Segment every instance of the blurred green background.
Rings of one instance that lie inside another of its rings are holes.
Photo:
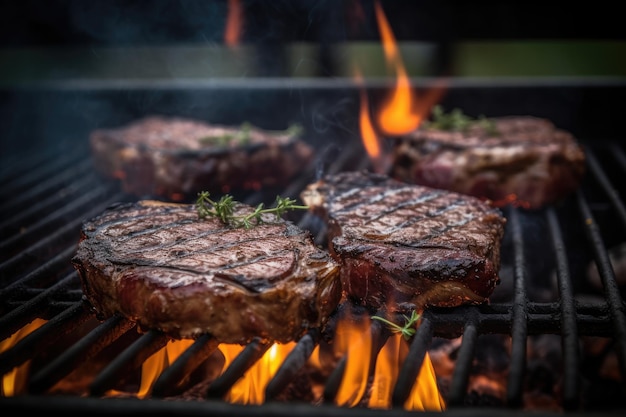
[[[570,3],[490,2],[367,0],[144,0],[2,0],[0,4],[0,84],[6,86],[44,81],[87,80],[151,80],[280,77],[309,78],[353,78],[357,68],[367,78],[395,76],[395,72],[388,67],[382,49],[378,11],[382,10],[397,41],[404,64],[410,77],[450,76],[455,77],[624,77],[626,73],[626,31],[619,2]],[[228,46],[226,31],[234,11],[238,11],[238,42]]]
[[[175,46],[119,46],[63,47],[55,46],[0,49],[0,81],[3,85],[24,84],[40,81],[84,80],[181,79],[248,78],[268,76],[267,72],[260,71],[259,54],[266,53],[252,45],[227,46],[214,44],[204,46],[179,44]],[[532,41],[482,41],[453,43],[448,50],[448,77],[626,77],[626,42],[593,40],[589,41]],[[333,74],[325,74],[319,59],[319,47],[310,43],[292,43],[284,47],[284,67],[277,74],[289,77],[354,77],[356,66],[364,76],[373,78],[394,76],[395,71],[387,65],[380,42],[351,42],[328,47],[335,63]],[[443,75],[437,72],[438,45],[421,42],[401,42],[399,46],[404,65],[410,77],[427,77]]]

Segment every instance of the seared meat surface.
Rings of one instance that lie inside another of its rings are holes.
[[[457,193],[404,183],[382,175],[361,171],[329,175],[307,186],[300,196],[311,210],[325,219],[328,225],[329,248],[333,257],[342,265],[341,279],[344,291],[350,299],[373,310],[385,307],[390,310],[421,309],[426,306],[457,306],[464,303],[478,304],[487,301],[499,281],[500,247],[506,221],[498,209],[477,198]]]
[[[512,202],[529,209],[538,209],[550,204],[559,202],[578,187],[585,172],[585,156],[582,148],[571,134],[556,128],[549,120],[528,116],[511,116],[487,119],[493,123],[490,128],[483,124],[477,123],[464,131],[445,130],[429,127],[421,127],[412,133],[394,139],[393,159],[389,175],[403,181],[462,193],[489,200],[502,205]]]
[[[94,130],[89,137],[95,168],[106,177],[119,179],[125,192],[144,198],[157,198],[180,202],[191,202],[201,190],[216,193],[225,193],[235,190],[255,190],[261,187],[281,186],[306,169],[313,160],[314,153],[312,147],[298,137],[297,129],[280,132],[267,131],[249,125],[237,126],[214,125],[201,121],[175,117],[151,116],[117,128]]]
[[[342,296],[339,278],[339,265],[324,251],[315,246],[309,233],[286,221],[264,214],[263,222],[251,228],[234,228],[213,217],[199,219],[195,205],[146,201],[115,205],[84,224],[77,252],[72,261],[80,276],[85,296],[100,318],[118,313],[148,329],[158,329],[175,338],[194,338],[206,332],[225,343],[247,343],[255,336],[282,343],[299,339],[308,329],[322,327]],[[238,202],[234,214],[250,213],[253,208]]]

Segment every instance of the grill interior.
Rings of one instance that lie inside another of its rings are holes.
[[[153,113],[181,115],[226,123],[250,122],[268,128],[281,128],[294,120],[304,125],[306,137],[318,150],[318,161],[278,194],[297,198],[301,189],[321,173],[371,168],[359,140],[357,124],[358,90],[350,84],[333,81],[299,83],[286,86],[270,81],[212,85],[147,85],[140,82],[121,86],[71,83],[1,91],[2,139],[0,229],[0,340],[4,340],[32,321],[42,317],[47,323],[0,354],[0,375],[31,361],[24,393],[0,400],[2,409],[107,414],[127,413],[229,415],[260,413],[264,415],[347,415],[364,411],[332,405],[343,370],[341,363],[326,379],[320,403],[282,401],[279,396],[294,379],[315,346],[324,343],[316,330],[303,337],[266,388],[266,403],[260,406],[229,405],[220,398],[268,347],[260,343],[250,343],[200,399],[174,402],[182,380],[191,376],[216,348],[209,336],[199,338],[160,375],[147,399],[102,397],[168,341],[160,332],[138,333],[133,324],[116,317],[100,323],[84,304],[78,276],[69,262],[75,250],[82,221],[100,213],[113,202],[134,200],[120,191],[119,184],[101,179],[92,169],[87,140],[88,131],[97,127],[118,125]],[[618,413],[623,411],[626,368],[626,313],[623,299],[626,277],[613,251],[626,241],[626,217],[625,194],[626,152],[619,127],[619,101],[625,89],[620,83],[580,84],[575,82],[543,85],[451,85],[442,105],[476,115],[530,114],[551,118],[558,126],[571,130],[584,145],[588,158],[588,173],[580,189],[561,204],[531,213],[516,207],[503,208],[508,221],[503,245],[501,283],[489,305],[426,310],[394,389],[392,410],[367,410],[380,415],[412,414],[402,408],[426,354],[458,340],[453,356],[454,368],[447,381],[439,381],[449,414],[483,412],[513,413],[519,410]],[[497,401],[477,394],[470,382],[478,374],[485,341],[499,335],[511,346],[506,357],[505,397]],[[80,367],[104,359],[104,363],[87,384],[87,392],[75,395],[56,394],[50,389]],[[313,233],[318,244],[325,245],[325,231],[319,220],[308,214],[290,214],[295,222]],[[250,204],[271,203],[277,190],[264,190],[234,196]],[[538,391],[554,398],[549,407],[534,404],[528,394]],[[555,340],[543,362],[534,360],[542,339]],[[390,334],[374,320],[371,332],[382,341]],[[596,264],[600,283],[594,287],[588,277],[589,264]],[[388,87],[377,83],[366,86],[374,99]],[[546,367],[555,370],[544,387],[535,386],[546,379]],[[588,350],[587,344],[597,339],[603,349]],[[618,378],[607,377],[602,370],[608,366]]]

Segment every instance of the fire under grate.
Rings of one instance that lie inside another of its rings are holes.
[[[626,154],[622,143],[585,140],[589,172],[581,188],[562,204],[531,213],[512,206],[502,209],[508,220],[503,246],[503,284],[489,305],[426,309],[392,392],[392,409],[366,411],[387,416],[411,414],[402,408],[428,351],[434,357],[436,348],[458,341],[453,350],[453,369],[445,382],[439,380],[448,413],[493,410],[545,409],[529,400],[533,359],[528,356],[537,349],[531,341],[542,336],[553,336],[557,339],[558,363],[546,359],[542,369],[551,367],[557,370],[552,387],[541,387],[554,398],[547,410],[617,412],[624,409],[623,397],[626,371],[626,312],[623,299],[624,283],[614,252],[626,235],[626,210],[622,180],[626,170]],[[345,358],[341,358],[322,386],[323,390],[318,404],[284,401],[279,398],[303,367],[314,348],[323,342],[323,336],[315,329],[298,341],[265,389],[265,403],[259,407],[225,403],[221,398],[269,347],[259,341],[248,344],[219,377],[214,378],[200,399],[175,401],[182,382],[196,371],[216,349],[216,342],[208,336],[199,337],[156,379],[148,398],[102,398],[148,358],[167,344],[167,338],[155,330],[139,335],[132,324],[118,316],[99,323],[83,303],[79,280],[69,261],[74,253],[82,220],[95,216],[114,202],[132,200],[114,183],[104,181],[93,172],[85,142],[68,152],[62,146],[52,152],[28,153],[2,168],[0,266],[0,340],[4,340],[38,318],[47,322],[0,354],[0,374],[5,375],[27,362],[31,366],[23,393],[0,400],[3,409],[58,410],[69,415],[90,412],[95,414],[136,413],[164,414],[262,415],[351,415],[365,410],[335,406],[333,402],[344,372]],[[501,335],[511,343],[503,378],[504,398],[481,397],[470,381],[482,371],[478,365],[484,338]],[[279,193],[296,199],[300,190],[320,173],[370,168],[360,143],[353,143],[326,165],[317,164]],[[86,385],[88,391],[74,396],[50,394],[51,387],[108,350],[117,351]],[[319,245],[325,244],[325,229],[318,219],[307,213],[293,220],[313,233]],[[389,336],[389,332],[374,320],[370,328],[379,348]],[[596,264],[600,286],[596,288],[585,279],[590,262]],[[253,205],[268,199],[264,192],[236,196]],[[592,354],[585,350],[583,340],[601,340],[604,344]],[[602,375],[602,367],[615,368],[617,381]]]

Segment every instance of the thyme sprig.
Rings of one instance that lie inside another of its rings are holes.
[[[489,135],[497,135],[498,133],[495,122],[482,115],[477,118],[473,118],[463,113],[460,109],[456,108],[446,114],[442,106],[438,105],[433,107],[432,114],[432,120],[424,123],[424,127],[449,131],[454,131],[467,132],[471,127],[476,125],[482,127]]]
[[[403,315],[405,322],[404,326],[401,326],[386,319],[382,317],[374,315],[370,318],[381,321],[387,324],[390,330],[395,333],[401,333],[405,340],[407,340],[415,334],[416,330],[415,326],[421,315],[414,310],[413,310],[410,317]]]
[[[243,215],[235,215],[234,210],[237,203],[230,194],[223,195],[217,202],[210,198],[210,193],[206,191],[198,192],[198,197],[196,203],[196,207],[199,218],[215,217],[224,223],[237,228],[241,227],[249,229],[255,225],[263,222],[262,214],[274,214],[277,221],[289,210],[301,209],[305,210],[309,208],[307,205],[297,205],[296,200],[286,197],[277,196],[273,207],[265,208],[264,203],[258,204],[251,213]]]
[[[226,146],[230,143],[233,143],[237,145],[246,145],[250,143],[251,137],[252,125],[248,122],[243,122],[238,130],[226,131],[220,135],[203,137],[199,139],[200,143],[207,145]]]

